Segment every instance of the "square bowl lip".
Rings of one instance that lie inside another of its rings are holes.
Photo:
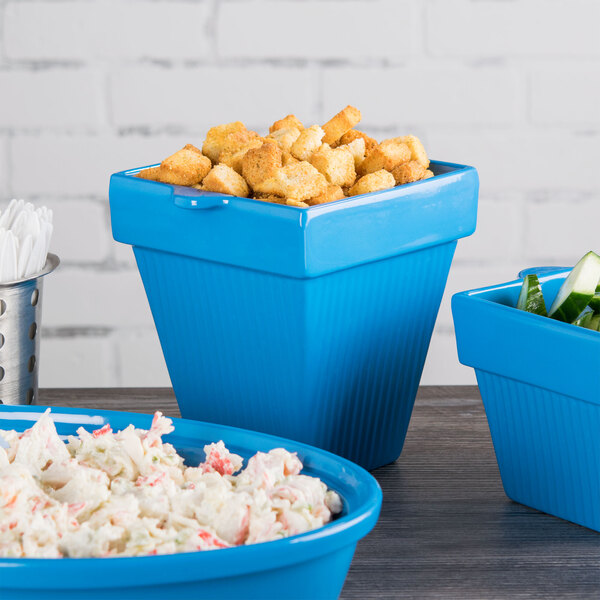
[[[169,416],[185,438],[197,433],[213,431],[216,437],[237,436],[249,436],[253,442],[267,442],[274,447],[289,448],[313,459],[320,457],[336,465],[338,472],[327,474],[340,485],[342,473],[353,479],[360,488],[354,500],[358,505],[338,518],[316,529],[282,539],[209,551],[125,557],[95,558],[0,558],[0,573],[6,569],[5,576],[11,576],[11,585],[0,584],[0,588],[66,590],[80,587],[86,577],[77,575],[74,571],[105,576],[101,584],[93,584],[108,590],[124,586],[135,587],[135,574],[150,567],[156,567],[151,581],[143,584],[173,584],[197,582],[213,579],[232,561],[237,565],[227,576],[243,575],[272,570],[264,565],[272,564],[274,568],[297,564],[336,550],[350,543],[355,543],[371,530],[378,518],[382,500],[381,488],[373,476],[357,464],[319,448],[269,434],[223,425]],[[152,415],[123,411],[38,405],[28,406],[2,405],[0,409],[0,427],[7,420],[37,421],[25,414],[41,416],[47,408],[51,409],[50,415],[64,418],[58,423],[98,427],[112,419],[121,421],[126,418],[137,427],[151,424]],[[33,586],[19,585],[26,573],[35,577],[42,584]],[[110,578],[113,574],[119,578],[118,583],[111,582]],[[344,505],[347,501],[341,493]]]
[[[391,192],[402,192],[393,194],[397,197],[407,195],[420,186],[425,190],[431,187],[444,182],[444,180],[469,171],[476,171],[475,167],[462,164],[443,161],[430,160],[429,168],[439,166],[449,170],[429,178],[365,194],[344,198],[330,202],[306,207],[299,207],[283,204],[271,203],[256,199],[204,191],[195,189],[191,186],[181,186],[143,179],[145,183],[168,187],[172,189],[173,193],[177,190],[185,190],[185,195],[192,197],[217,197],[222,198],[222,202],[226,204],[231,200],[253,206],[257,204],[268,205],[275,208],[275,210],[283,209],[288,210],[299,210],[311,212],[325,212],[369,204],[383,200],[382,196],[387,196]],[[149,165],[128,169],[114,173],[113,177],[135,178],[136,174],[143,170],[159,166],[160,162]]]
[[[581,335],[589,339],[596,339],[600,344],[600,332],[577,326],[545,316],[535,314],[506,305],[486,297],[498,291],[515,288],[520,288],[523,282],[522,277],[517,279],[507,282],[455,293],[452,298],[464,298],[471,302],[485,303],[491,310],[498,311],[502,314],[512,314],[513,318],[518,318],[530,323],[544,324],[563,334]],[[560,267],[541,275],[537,275],[541,284],[549,281],[563,279],[571,272],[572,267]]]

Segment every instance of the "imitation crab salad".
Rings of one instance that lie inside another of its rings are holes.
[[[90,433],[81,427],[66,443],[60,439],[48,409],[31,428],[23,432],[0,431],[9,448],[0,448],[0,557],[105,557],[151,555],[216,549],[280,539],[320,527],[342,510],[341,498],[318,478],[300,474],[303,465],[296,455],[280,448],[254,454],[242,470],[243,458],[228,451],[222,441],[204,446],[205,460],[196,467],[187,466],[171,444],[162,442],[162,436],[174,430],[172,421],[156,412],[150,430],[135,429],[133,425],[115,433],[108,424]]]

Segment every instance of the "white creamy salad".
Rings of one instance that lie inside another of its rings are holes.
[[[242,470],[243,458],[229,452],[222,441],[204,446],[206,459],[196,467],[187,467],[172,445],[162,442],[162,436],[173,431],[172,421],[156,412],[150,430],[135,429],[133,425],[115,433],[108,424],[91,433],[81,428],[66,443],[60,440],[48,410],[31,428],[23,432],[0,431],[9,448],[0,448],[0,557],[107,557],[173,553],[215,549],[280,539],[321,527],[343,508],[340,497],[317,478],[300,474],[303,465],[296,455],[280,448],[254,455]]]

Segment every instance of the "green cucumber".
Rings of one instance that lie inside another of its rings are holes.
[[[600,294],[596,293],[592,298],[589,303],[588,306],[596,313],[600,313]]]
[[[600,327],[600,315],[598,315],[594,314],[591,319],[588,325],[588,328],[592,330],[599,331]]]
[[[547,312],[541,286],[537,275],[533,274],[529,274],[524,277],[523,283],[517,303],[517,308],[525,311],[543,316],[547,316]]]
[[[600,286],[599,284],[596,288],[595,293],[592,299],[590,300],[589,305],[595,313],[600,313]]]
[[[600,279],[600,256],[592,252],[588,252],[575,266],[562,285],[549,311],[548,316],[569,323],[574,322],[593,298]]]
[[[578,317],[573,322],[573,324],[579,326],[579,327],[590,328],[590,324],[594,314],[593,310],[588,307],[586,307]]]

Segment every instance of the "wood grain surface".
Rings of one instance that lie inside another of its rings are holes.
[[[504,494],[479,393],[475,386],[421,387],[402,454],[396,462],[373,472],[382,487],[384,499],[381,516],[374,531],[359,543],[341,598],[354,599],[438,598],[443,599],[534,598],[600,598],[600,534],[511,502]],[[172,389],[40,389],[40,404],[101,408],[150,413],[158,409],[170,416],[180,416]]]

